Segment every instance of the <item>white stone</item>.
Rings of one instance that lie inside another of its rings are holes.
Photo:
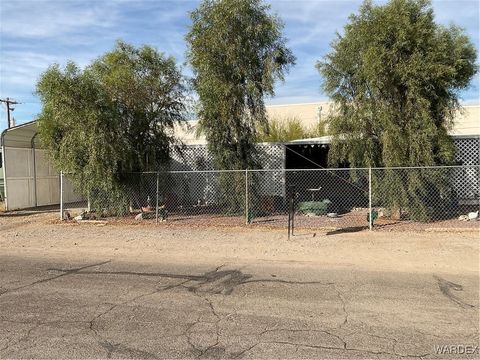
[[[468,213],[468,219],[471,220],[477,220],[479,215],[479,211],[475,211],[477,212],[472,212]]]

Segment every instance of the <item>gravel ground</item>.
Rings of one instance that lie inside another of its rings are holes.
[[[190,208],[182,211],[170,211],[167,222],[177,225],[200,227],[215,225],[219,227],[244,226],[252,226],[274,229],[287,228],[288,214],[275,214],[253,218],[251,224],[246,225],[244,213],[235,216],[219,215],[216,208],[207,209],[203,208]],[[374,231],[400,232],[421,231],[471,231],[476,232],[480,231],[480,221],[467,221],[459,220],[458,217],[476,209],[471,206],[460,209],[448,219],[440,219],[426,223],[404,219],[400,220],[386,217],[382,217],[375,220]],[[368,208],[356,208],[351,211],[333,218],[326,216],[308,216],[300,214],[295,214],[295,227],[299,229],[325,231],[343,231],[348,232],[364,230],[368,228]],[[135,224],[139,222],[135,218],[136,213],[131,215],[119,218],[111,218],[105,219],[110,222],[128,224]],[[87,207],[85,203],[78,204],[74,203],[65,205],[73,217],[83,211]],[[156,223],[151,219],[144,219],[142,223]],[[52,207],[48,210],[53,211],[58,208]]]
[[[0,358],[159,358],[200,359],[204,358],[307,359],[458,359],[460,355],[447,352],[438,355],[438,347],[467,346],[476,352],[460,356],[467,359],[478,359],[479,317],[479,234],[474,232],[341,232],[333,230],[300,230],[288,241],[284,229],[237,226],[222,226],[214,219],[193,227],[170,221],[155,225],[150,222],[93,224],[58,223],[57,213],[22,212],[0,215]]]
[[[251,226],[278,229],[286,229],[288,220],[288,215],[277,215],[261,217],[253,219],[252,224],[246,225],[244,216],[223,216],[203,214],[199,216],[189,215],[169,215],[167,222],[177,225],[191,226],[198,227],[215,225],[221,227],[242,226],[247,227]],[[326,216],[313,216],[295,215],[295,229],[304,230],[358,231],[368,229],[367,213],[359,211],[342,215],[335,218],[330,218]],[[460,221],[456,219],[438,221],[427,223],[423,223],[406,220],[396,220],[383,218],[375,221],[374,228],[375,231],[396,231],[400,232],[423,231],[470,231],[474,232],[480,230],[480,221]],[[107,219],[109,221],[117,223],[132,224],[138,223],[133,216],[128,216],[123,218]],[[155,223],[154,219],[142,220],[146,223]]]
[[[126,221],[125,219],[98,224],[79,224],[74,221],[60,223],[54,210],[49,213],[26,212],[11,213],[0,215],[0,249],[23,250],[30,249],[67,252],[71,251],[80,252],[84,249],[96,249],[109,255],[119,253],[133,254],[137,251],[148,249],[154,256],[188,254],[207,259],[211,256],[243,259],[253,261],[259,259],[282,260],[289,261],[292,257],[300,261],[316,261],[320,258],[332,264],[337,264],[344,258],[355,263],[362,262],[362,266],[397,269],[398,264],[391,264],[390,257],[397,252],[404,253],[402,267],[407,267],[411,259],[415,266],[430,270],[449,265],[461,268],[477,269],[479,231],[426,231],[414,232],[410,231],[390,232],[361,230],[355,231],[331,228],[323,229],[298,229],[290,241],[287,240],[286,228],[246,226],[240,222],[231,222],[226,218],[212,218],[196,223],[170,220],[156,224],[152,221]],[[444,245],[465,247],[464,257],[453,260],[451,250]]]

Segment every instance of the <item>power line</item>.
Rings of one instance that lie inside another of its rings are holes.
[[[6,104],[7,116],[7,128],[9,128],[15,125],[12,120],[13,120],[11,117],[11,111],[13,111],[15,109],[11,107],[11,105],[20,104],[22,103],[13,100],[7,97],[6,99],[0,99],[0,102],[2,102]]]

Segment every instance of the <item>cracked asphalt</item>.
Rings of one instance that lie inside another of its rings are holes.
[[[161,358],[248,358],[331,359],[478,358],[478,351],[472,354],[435,354],[435,346],[454,345],[478,346],[479,328],[478,273],[470,271],[412,271],[372,268],[358,265],[338,266],[322,262],[296,261],[294,252],[291,261],[260,260],[248,261],[244,258],[209,257],[155,256],[149,258],[104,252],[89,242],[77,256],[52,248],[57,243],[54,235],[41,246],[17,240],[16,245],[4,245],[12,239],[39,235],[38,231],[57,230],[56,224],[42,228],[18,230],[1,238],[0,257],[0,358]],[[95,228],[81,229],[95,238]],[[211,231],[210,236],[223,236],[220,232]]]

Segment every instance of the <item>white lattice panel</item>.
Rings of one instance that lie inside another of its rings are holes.
[[[461,165],[480,165],[480,136],[475,138],[455,138],[454,141],[456,152],[455,160]]]
[[[173,159],[171,165],[171,170],[178,171],[191,171],[214,170],[213,157],[210,153],[205,145],[188,145],[179,150],[173,150]],[[258,152],[261,168],[266,169],[284,169],[284,164],[285,155],[284,145],[278,144],[261,144],[256,147]]]

